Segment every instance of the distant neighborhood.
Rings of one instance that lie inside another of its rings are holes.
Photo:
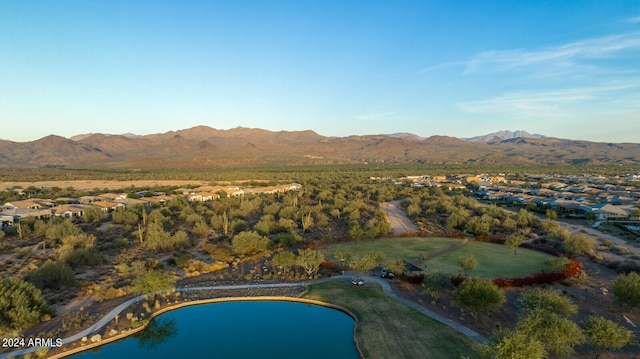
[[[422,175],[408,176],[396,179],[375,177],[370,178],[376,180],[389,180],[400,185],[408,184],[418,187],[441,187],[450,190],[468,190],[478,199],[490,203],[527,207],[533,209],[551,209],[564,216],[574,218],[583,218],[599,221],[638,221],[640,214],[640,187],[631,185],[631,183],[640,181],[640,174],[625,174],[614,177],[591,175],[554,175],[532,174],[516,175],[502,174],[497,175],[485,174],[461,174],[452,176],[433,175]]]
[[[2,228],[10,227],[27,217],[34,217],[38,219],[49,219],[53,217],[58,217],[74,219],[83,217],[87,208],[99,208],[104,212],[108,213],[120,208],[137,205],[152,206],[157,205],[161,206],[171,199],[181,197],[190,202],[205,202],[218,199],[222,196],[234,197],[252,194],[272,194],[298,190],[303,187],[295,182],[290,184],[252,188],[245,188],[237,186],[203,186],[196,188],[176,188],[171,195],[163,192],[139,191],[132,195],[127,193],[112,193],[108,192],[103,194],[73,198],[58,198],[52,199],[28,198],[32,194],[20,189],[13,189],[19,194],[27,198],[22,200],[8,202],[0,205],[0,223]]]

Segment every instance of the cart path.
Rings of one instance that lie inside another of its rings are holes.
[[[391,224],[392,229],[394,234],[415,233],[419,232],[419,227],[415,224],[407,217],[405,212],[399,208],[400,200],[395,201],[387,202],[381,204],[381,208],[386,214]]]
[[[418,304],[411,301],[396,294],[387,282],[379,278],[371,276],[363,276],[366,283],[375,283],[380,286],[384,293],[390,297],[439,322],[446,325],[463,334],[472,340],[478,343],[484,344],[488,343],[488,339],[468,328],[427,309]],[[285,283],[277,283],[234,285],[177,288],[176,291],[181,292],[205,290],[251,289],[258,288],[295,287],[305,286],[322,283],[332,280],[348,280],[353,276],[346,274],[307,282]],[[89,336],[105,326],[119,314],[126,310],[129,306],[145,299],[145,296],[137,296],[119,305],[90,327],[72,336],[62,339],[64,345]],[[19,356],[37,351],[41,347],[31,347],[11,352],[0,354],[0,359],[5,359]]]
[[[449,246],[436,251],[432,252],[425,256],[411,263],[416,266],[421,268],[422,264],[427,261],[457,249],[463,246],[469,242],[468,237],[462,240]]]

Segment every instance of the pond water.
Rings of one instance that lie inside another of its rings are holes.
[[[268,301],[246,302],[241,301],[210,304],[186,307],[162,315],[154,319],[146,329],[134,336],[73,356],[73,358],[116,358],[120,359],[137,358],[244,358],[359,358],[353,339],[354,319],[341,311],[314,305],[291,302]]]

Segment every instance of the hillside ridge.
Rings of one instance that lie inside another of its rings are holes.
[[[603,164],[640,165],[640,143],[610,143],[563,139],[530,134],[525,131],[501,131],[468,139],[437,135],[425,138],[408,133],[339,137],[325,137],[311,130],[299,131],[272,131],[256,128],[238,127],[223,131],[205,125],[190,128],[147,135],[124,134],[120,135],[93,133],[66,138],[52,134],[34,141],[20,142],[0,140],[0,166],[40,167],[51,166],[82,168],[190,168],[203,167],[207,168],[262,165],[284,165],[291,166],[357,164],[462,164],[548,165]]]

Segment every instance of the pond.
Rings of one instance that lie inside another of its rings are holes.
[[[137,358],[238,358],[359,358],[353,339],[354,320],[346,314],[337,310],[309,304],[279,301],[241,301],[200,305],[182,308],[162,315],[154,319],[146,329],[135,335],[114,343],[105,345],[73,356],[73,358],[116,358],[120,359]]]

